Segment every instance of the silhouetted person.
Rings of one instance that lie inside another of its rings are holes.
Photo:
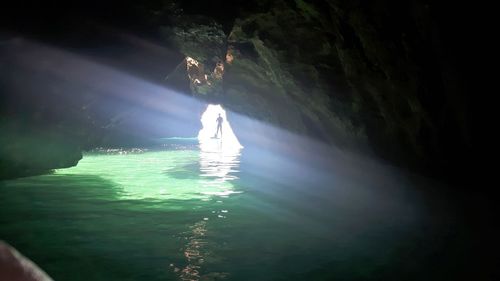
[[[220,129],[221,136],[222,138],[222,129],[223,117],[222,119],[220,112],[217,119],[216,118],[217,126],[217,130],[215,136],[216,138],[218,135]]]

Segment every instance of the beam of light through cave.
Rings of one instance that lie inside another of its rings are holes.
[[[283,189],[271,189],[259,184],[253,185],[253,189],[273,197],[296,201],[296,206],[310,208],[300,212],[302,216],[309,211],[313,211],[314,205],[300,203],[306,199],[318,202],[316,206],[336,204],[345,208],[384,209],[388,212],[397,211],[401,202],[391,199],[401,191],[401,177],[397,171],[366,158],[348,153],[340,149],[284,130],[233,112],[228,112],[233,127],[238,134],[238,139],[246,146],[242,156],[247,160],[248,173],[255,177],[264,181],[287,187],[288,191],[293,191],[301,196],[293,197],[282,197]],[[15,67],[15,71],[9,76],[13,82],[8,86],[12,89],[46,94],[45,90],[54,92],[54,102],[64,103],[74,96],[90,92],[98,96],[106,96],[110,102],[105,105],[113,108],[113,102],[125,102],[139,108],[135,116],[137,127],[148,126],[157,127],[160,122],[160,129],[176,128],[180,132],[188,121],[193,119],[193,108],[201,108],[205,104],[196,99],[103,65],[88,60],[72,53],[22,39],[1,45],[7,65]],[[1,73],[8,73],[9,69],[0,66]],[[157,113],[155,119],[149,119],[151,111]],[[314,188],[319,182],[325,189]],[[277,216],[285,210],[276,210]],[[252,169],[252,165],[259,166],[259,169]],[[288,211],[282,215],[291,216]],[[215,125],[215,120],[207,120]],[[375,192],[373,186],[379,187]]]

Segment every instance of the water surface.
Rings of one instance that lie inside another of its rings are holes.
[[[451,247],[445,238],[449,228],[447,215],[431,213],[428,200],[413,188],[409,188],[404,181],[389,181],[382,177],[378,181],[367,182],[330,172],[312,171],[283,157],[273,157],[271,153],[256,154],[250,149],[229,153],[200,151],[194,143],[176,142],[158,149],[107,149],[87,153],[76,167],[58,170],[51,174],[0,182],[0,238],[7,241],[33,260],[56,280],[344,280],[447,280],[450,268],[462,265],[460,258],[450,260],[440,254]],[[441,221],[436,225],[435,218],[440,217]]]

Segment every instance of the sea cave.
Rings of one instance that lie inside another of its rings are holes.
[[[441,1],[245,0],[77,1],[9,2],[1,11],[0,35],[0,281],[96,280],[286,281],[377,280],[499,280],[496,250],[492,184],[483,184],[477,148],[471,98],[478,83],[475,78],[479,42],[472,38],[480,23],[471,17],[471,5]]]

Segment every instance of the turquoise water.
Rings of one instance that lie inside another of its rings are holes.
[[[58,170],[51,174],[0,182],[0,238],[11,244],[35,262],[56,280],[424,280],[444,280],[448,269],[461,263],[442,259],[439,254],[446,241],[442,239],[448,226],[432,222],[428,207],[417,193],[399,184],[370,185],[355,179],[345,179],[334,173],[308,177],[309,171],[299,165],[294,166],[280,158],[261,157],[257,152],[245,149],[238,153],[201,152],[195,145],[169,145],[160,149],[100,150],[87,153],[76,167]]]

